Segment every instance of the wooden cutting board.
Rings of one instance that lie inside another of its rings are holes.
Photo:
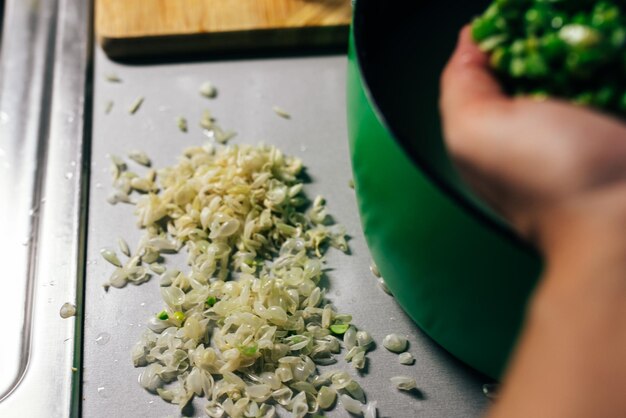
[[[128,58],[150,56],[162,56],[198,53],[211,53],[219,51],[246,50],[279,47],[336,46],[346,44],[352,9],[350,0],[95,0],[96,35],[105,52],[113,58]]]

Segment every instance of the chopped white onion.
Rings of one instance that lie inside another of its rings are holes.
[[[377,418],[377,403],[376,401],[372,401],[367,404],[365,408],[364,418]]]
[[[346,411],[352,414],[361,416],[363,412],[362,413],[363,404],[347,395],[341,394],[339,397],[339,402],[343,407]]]
[[[139,382],[142,387],[151,392],[155,393],[157,389],[162,385],[162,381],[159,375],[163,370],[164,368],[163,366],[157,363],[152,363],[143,370],[139,376]]]
[[[418,387],[417,386],[415,379],[407,376],[395,376],[391,378],[390,377],[390,381],[400,390],[409,391],[414,389]]]
[[[356,335],[357,342],[357,346],[358,345],[362,347],[368,347],[373,341],[373,339],[368,332],[364,331],[358,331]]]
[[[403,352],[405,353],[401,353],[398,357],[400,364],[407,365],[412,365],[415,361],[415,360],[412,354],[408,352]]]
[[[352,320],[352,316],[335,312],[319,284],[323,271],[323,254],[328,245],[347,252],[344,228],[332,224],[322,197],[316,197],[308,212],[303,210],[307,201],[299,175],[303,169],[301,161],[269,146],[207,146],[187,148],[177,164],[157,171],[152,169],[142,176],[129,171],[121,159],[113,160],[116,201],[129,200],[130,194],[140,192],[135,208],[138,224],[145,231],[134,255],[123,266],[113,253],[102,254],[117,267],[107,285],[117,287],[145,282],[150,278],[149,270],[160,275],[160,292],[166,308],[148,321],[148,330],[131,351],[134,366],[147,366],[140,375],[140,385],[182,408],[195,396],[204,396],[209,400],[204,410],[209,417],[271,417],[276,409],[266,402],[274,402],[291,410],[293,416],[301,417],[332,406],[340,389],[365,403],[365,393],[346,372],[336,372],[320,377],[316,364],[331,364],[342,348],[337,337]],[[350,325],[342,338],[355,367],[362,368],[372,337]],[[177,252],[185,248],[189,270],[164,269],[162,254]],[[218,142],[227,137],[208,112],[203,118],[203,127],[211,131]],[[128,158],[148,167],[152,163],[144,152],[132,152]],[[349,397],[342,403],[347,410],[362,409],[362,404]],[[128,243],[119,240],[120,251],[130,257]]]
[[[388,350],[393,352],[400,353],[406,350],[408,343],[407,339],[403,336],[398,334],[390,334],[385,336],[382,343],[384,347]]]

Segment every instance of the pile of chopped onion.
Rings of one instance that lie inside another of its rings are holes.
[[[149,328],[132,350],[132,360],[136,367],[144,367],[139,380],[142,387],[183,408],[195,395],[207,397],[205,412],[209,417],[274,417],[277,404],[299,417],[332,408],[338,401],[346,410],[372,418],[376,416],[376,402],[367,403],[362,387],[344,371],[320,372],[316,366],[333,364],[344,346],[347,351],[346,358],[358,370],[365,366],[367,353],[373,341],[370,335],[351,326],[352,316],[336,312],[325,297],[325,290],[318,285],[323,272],[323,255],[328,245],[347,252],[344,228],[331,224],[323,198],[317,197],[310,205],[302,192],[302,161],[285,155],[273,146],[228,146],[217,148],[207,145],[187,149],[176,165],[157,171],[148,168],[145,176],[131,172],[123,160],[112,156],[115,191],[109,201],[134,204],[139,226],[146,231],[134,255],[124,240],[119,241],[120,251],[129,258],[124,265],[111,248],[103,250],[103,257],[117,267],[105,286],[123,287],[128,283],[139,284],[158,273],[165,309],[149,320]],[[185,248],[189,270],[184,272],[164,267],[162,254],[177,252]],[[146,166],[150,165],[148,157],[134,152]],[[140,193],[137,200],[132,199],[133,192]]]

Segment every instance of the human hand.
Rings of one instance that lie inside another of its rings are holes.
[[[620,120],[583,107],[552,99],[540,101],[532,98],[511,98],[505,95],[488,68],[488,57],[480,51],[472,41],[469,28],[465,27],[461,33],[458,45],[442,76],[441,108],[446,143],[461,174],[474,190],[506,218],[522,236],[532,241],[546,253],[554,241],[566,239],[564,231],[574,225],[584,225],[585,233],[590,229],[613,229],[617,224],[626,226],[626,125]],[[597,225],[598,221],[607,222],[604,226]]]
[[[466,27],[461,34],[458,46],[443,75],[441,105],[446,143],[461,174],[475,191],[504,216],[522,236],[531,241],[543,252],[546,262],[542,280],[529,303],[525,325],[507,371],[498,401],[489,411],[489,418],[626,416],[626,399],[622,393],[626,383],[626,363],[623,359],[626,342],[626,183],[626,126],[622,121],[595,111],[553,99],[540,101],[529,98],[511,98],[506,96],[489,70],[487,58],[472,42]]]

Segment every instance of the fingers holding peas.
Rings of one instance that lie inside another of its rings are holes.
[[[533,94],[538,93],[565,98],[577,103],[594,106],[626,117],[626,24],[626,2],[619,0],[495,0],[485,12],[474,20],[472,27],[472,37],[482,50],[490,55],[490,65],[506,89],[512,94]]]

